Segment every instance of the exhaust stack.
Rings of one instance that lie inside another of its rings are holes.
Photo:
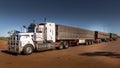
[[[24,32],[25,34],[27,31],[27,27],[25,26],[23,26]]]

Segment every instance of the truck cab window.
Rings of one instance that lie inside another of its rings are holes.
[[[28,27],[28,32],[34,32],[34,28],[36,27]]]

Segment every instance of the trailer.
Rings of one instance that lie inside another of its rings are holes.
[[[105,42],[109,41],[110,37],[110,33],[103,32],[97,31],[95,31],[95,42],[100,43],[101,42]]]
[[[114,40],[114,41],[118,39],[118,35],[114,33],[110,33],[110,41]]]
[[[68,45],[75,45],[84,44],[89,45],[93,44],[94,38],[94,31],[84,29],[80,28],[77,28],[69,26],[60,25],[56,25],[56,40],[61,42],[62,40],[63,42],[66,41],[70,44]]]

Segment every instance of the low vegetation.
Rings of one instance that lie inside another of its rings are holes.
[[[0,41],[7,41],[8,39],[8,37],[0,37]]]

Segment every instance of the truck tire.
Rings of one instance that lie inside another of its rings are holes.
[[[91,41],[91,45],[95,42]]]
[[[64,49],[70,48],[69,47],[69,45],[67,41],[65,41],[64,44]]]
[[[57,49],[62,50],[64,47],[64,43],[62,42],[60,42],[59,47],[58,45]]]
[[[63,49],[63,45],[61,45],[57,48],[60,50]]]
[[[85,45],[89,45],[89,42],[87,41],[86,40]]]
[[[33,50],[33,47],[30,45],[26,45],[23,49],[23,53],[24,55],[28,55],[32,54]]]
[[[79,46],[79,42],[76,42],[76,46]]]
[[[89,45],[92,45],[93,43],[93,41],[89,41]]]

